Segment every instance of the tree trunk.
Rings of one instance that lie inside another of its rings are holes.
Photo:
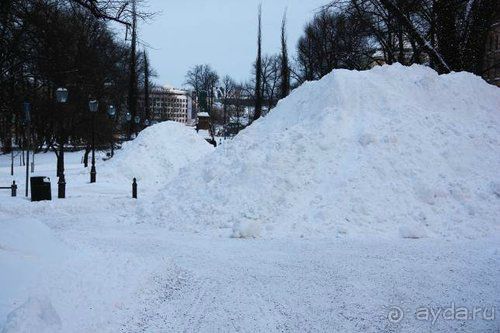
[[[391,12],[407,31],[410,35],[420,46],[428,55],[432,61],[436,64],[436,68],[439,73],[448,73],[451,71],[450,67],[440,53],[429,44],[419,32],[413,24],[395,4],[390,0],[380,0],[381,4],[390,12]]]
[[[458,34],[456,27],[458,9],[455,0],[440,0],[435,2],[435,9],[434,7],[436,23],[435,30],[438,47],[439,52],[449,66],[451,70],[461,70]]]
[[[87,145],[85,149],[84,156],[84,160],[83,158],[84,163],[84,167],[87,168],[88,166],[88,159],[90,151],[91,151],[90,146]]]

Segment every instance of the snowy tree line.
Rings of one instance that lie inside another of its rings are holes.
[[[497,0],[333,0],[324,9],[331,17],[348,23],[349,37],[357,36],[356,40],[362,42],[353,44],[352,51],[341,57],[342,68],[363,68],[373,61],[382,61],[389,64],[396,62],[408,65],[416,63],[429,65],[441,73],[447,73],[451,71],[468,71],[481,76],[484,72],[484,63],[487,37],[499,6]],[[341,47],[349,46],[349,42],[337,44],[334,50],[346,51]],[[351,55],[356,55],[356,61],[352,62]],[[343,29],[337,29],[341,35]],[[378,57],[374,59],[374,50]]]
[[[391,64],[397,62],[405,65],[418,64],[426,64],[441,73],[453,71],[468,71],[481,76],[485,71],[484,65],[487,37],[499,5],[497,0],[334,0],[325,6],[305,28],[304,35],[298,42],[296,65],[293,69],[294,78],[299,82],[318,79],[325,75],[335,68],[341,68],[361,70],[382,63]]]

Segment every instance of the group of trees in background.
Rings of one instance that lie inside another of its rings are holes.
[[[372,61],[382,61],[389,64],[396,62],[407,64],[419,63],[429,65],[440,73],[463,70],[482,75],[485,69],[484,64],[487,37],[492,25],[498,5],[497,0],[334,0],[324,8],[335,16],[351,22],[349,36],[358,36],[363,42],[359,44],[353,43],[353,55],[362,56],[352,64],[349,64],[349,57],[343,57],[348,69],[353,66],[364,68]],[[377,58],[372,57],[375,50]]]
[[[299,39],[297,46],[297,57],[295,65],[293,69],[294,79],[299,83],[306,81],[316,80],[331,72],[334,68],[341,68],[361,70],[367,68],[370,63],[370,59],[375,51],[375,46],[370,43],[370,36],[363,22],[357,18],[346,13],[325,9],[315,16],[313,20],[305,26],[304,32],[303,36]]]
[[[293,62],[289,62],[286,41],[286,11],[282,21],[280,54],[262,54],[262,7],[258,8],[257,49],[257,57],[252,70],[252,78],[246,83],[237,85],[240,89],[232,90],[235,94],[252,99],[253,111],[249,116],[250,123],[275,106],[278,100],[287,96],[291,88],[299,85],[306,81],[320,79],[334,69],[364,70],[380,64],[391,64],[397,62],[405,65],[418,64],[428,65],[440,73],[447,73],[451,71],[468,71],[481,76],[487,69],[484,65],[487,37],[499,6],[496,0],[331,0],[319,9],[311,21],[304,26],[304,31],[296,46],[296,56]],[[204,91],[215,91],[214,86],[221,84],[218,79],[214,79],[203,86]],[[187,83],[197,90],[196,86],[191,79],[193,72],[189,71]],[[235,103],[235,99],[225,96],[224,101]],[[218,78],[215,72],[211,68],[212,78]],[[231,81],[225,77],[224,82]]]
[[[140,0],[1,0],[0,5],[0,144],[5,153],[11,149],[13,136],[17,145],[24,146],[28,138],[39,147],[56,148],[62,144],[88,145],[90,134],[90,116],[87,104],[90,98],[100,101],[97,125],[97,143],[110,143],[117,129],[121,127],[124,113],[129,111],[131,120],[125,128],[129,135],[137,130],[134,118],[141,115],[141,122],[150,117],[149,93],[152,70],[146,53],[137,49],[137,19],[145,19],[149,15],[136,10],[136,3],[140,4]],[[215,123],[225,125],[236,120],[238,124],[247,125],[271,109],[295,87],[308,80],[317,80],[337,68],[363,70],[382,63],[425,64],[442,73],[465,70],[480,75],[487,69],[484,64],[487,36],[498,7],[497,0],[329,0],[306,26],[297,44],[295,59],[289,59],[286,30],[286,10],[282,20],[280,41],[282,49],[276,54],[267,54],[262,48],[262,8],[258,9],[257,54],[251,70],[252,76],[247,82],[239,83],[227,75],[221,78],[209,65],[196,65],[186,74],[186,84],[192,88],[196,96],[205,91],[211,116]],[[69,101],[64,104],[56,104],[55,89],[65,87],[69,92]],[[31,130],[28,136],[22,107],[25,101],[31,104]],[[109,26],[110,21],[126,28],[126,38],[118,38]],[[117,115],[113,120],[105,115],[108,104],[115,105]],[[138,109],[138,96],[142,92],[146,95],[144,109]]]
[[[487,36],[493,22],[495,13],[498,6],[497,0],[335,0],[326,5],[305,28],[304,36],[299,40],[297,51],[297,61],[294,72],[295,79],[299,82],[321,78],[335,68],[358,69],[366,69],[376,64],[386,63],[391,64],[397,62],[407,65],[414,64],[426,64],[441,73],[464,70],[480,75],[485,71],[484,64]]]
[[[109,26],[109,21],[113,21],[131,31],[133,12],[130,1],[60,0],[1,0],[0,5],[0,144],[4,152],[11,150],[12,136],[16,145],[23,146],[29,137],[33,147],[57,150],[58,146],[66,143],[87,146],[90,139],[91,116],[88,105],[90,99],[99,100],[99,111],[96,116],[97,134],[96,139],[97,143],[111,143],[122,112],[131,106],[126,103],[131,84],[136,85],[145,75],[143,57],[134,58],[136,51],[131,52],[131,43],[117,37]],[[66,88],[70,94],[67,103],[58,104],[54,92],[60,87]],[[30,131],[28,135],[23,105],[27,101],[31,107]],[[108,105],[114,105],[118,115],[112,119],[106,113]],[[131,71],[138,76],[131,83]]]
[[[280,54],[262,54],[262,5],[258,8],[258,16],[257,56],[252,68],[252,78],[246,82],[238,83],[228,75],[224,76],[221,80],[217,72],[208,65],[196,65],[187,72],[185,84],[191,87],[196,97],[202,91],[207,92],[208,108],[212,122],[215,124],[224,126],[235,122],[241,129],[256,120],[275,106],[279,99],[287,97],[291,90],[291,69],[288,55],[286,29],[286,10],[283,16],[281,28],[281,49]],[[216,100],[220,101],[219,105],[215,105]],[[251,107],[252,112],[248,112]]]

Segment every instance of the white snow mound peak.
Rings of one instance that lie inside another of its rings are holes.
[[[103,179],[109,174],[112,178],[114,173],[118,172],[131,181],[134,177],[143,184],[149,185],[157,183],[164,183],[174,177],[181,168],[201,158],[205,155],[213,151],[213,147],[202,138],[191,128],[177,122],[168,121],[153,125],[140,132],[136,139],[124,143],[122,149],[116,152],[116,156],[108,162],[104,164]]]
[[[218,148],[209,158],[188,167],[162,190],[153,207],[141,210],[151,212],[158,222],[174,229],[202,231],[206,227],[225,228],[250,220],[261,226],[262,237],[292,234],[303,236],[316,233],[329,237],[337,234],[382,233],[409,238],[432,237],[482,237],[498,231],[500,206],[498,191],[500,180],[500,90],[469,73],[454,73],[440,76],[429,67],[393,65],[379,67],[366,71],[335,70],[321,80],[304,84],[285,99],[266,117],[258,120],[234,139]]]

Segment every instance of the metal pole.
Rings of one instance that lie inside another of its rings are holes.
[[[35,169],[35,149],[33,149],[32,154],[31,172],[32,173],[34,173]]]
[[[58,184],[58,198],[65,198],[65,187],[66,185],[64,171],[64,142],[62,137],[61,140],[61,145],[60,150],[59,157],[61,160],[61,171],[59,175]]]
[[[96,180],[96,176],[95,159],[95,116],[93,111],[92,116],[92,162],[91,171],[90,176],[91,174],[91,178],[90,182],[95,184]]]
[[[27,157],[26,164],[26,179],[25,196],[28,197],[29,187],[29,172],[30,164],[29,160],[30,156],[29,150],[30,146],[30,126],[28,122],[27,129],[27,146],[26,153]]]
[[[15,175],[14,174],[14,148],[12,142],[11,144],[11,176]]]
[[[60,143],[60,151],[58,155],[58,171],[58,198],[65,198],[66,185],[64,171],[64,144],[66,139],[64,125],[64,111],[61,105],[59,105],[59,110],[61,114],[60,117],[60,131],[59,135]],[[68,90],[65,88],[58,88],[56,91],[56,99],[59,104],[66,103],[68,96]],[[60,170],[59,168],[60,164]]]
[[[61,198],[65,198],[65,189],[66,185],[64,171],[64,121],[61,117],[61,128],[60,141],[61,139],[60,145],[60,149],[59,156],[61,169],[59,174],[58,177],[59,177],[58,182],[58,198],[63,199]],[[60,116],[64,118],[64,115]]]

